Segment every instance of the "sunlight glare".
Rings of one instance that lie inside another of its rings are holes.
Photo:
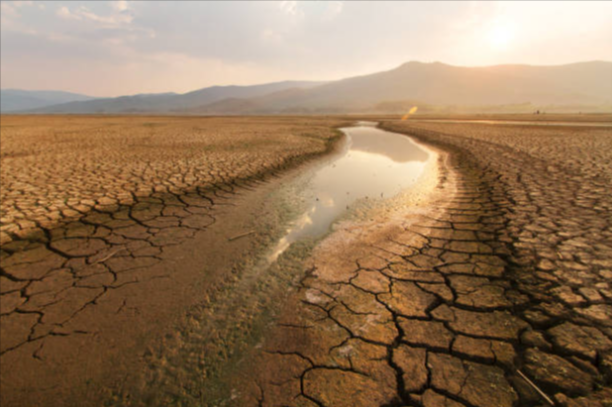
[[[515,30],[509,25],[497,24],[489,31],[488,36],[488,40],[491,46],[496,49],[504,49],[508,47],[513,41],[515,37]]]

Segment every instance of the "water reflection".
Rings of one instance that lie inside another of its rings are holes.
[[[406,136],[381,130],[363,122],[359,127],[345,128],[341,130],[347,135],[347,142],[343,154],[329,164],[314,173],[308,184],[308,190],[304,192],[310,203],[308,209],[292,226],[278,244],[268,260],[273,261],[293,243],[306,237],[317,237],[326,233],[332,223],[356,201],[363,199],[378,199],[392,197],[415,182],[423,170],[429,154]]]
[[[398,163],[404,163],[412,161],[425,162],[429,156],[427,152],[420,148],[405,136],[383,131],[379,129],[363,126],[365,127],[342,129],[346,131],[350,131],[351,143],[350,149],[356,151],[384,156]],[[376,134],[371,133],[376,130]]]

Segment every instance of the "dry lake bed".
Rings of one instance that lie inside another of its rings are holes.
[[[2,406],[345,406],[500,407],[529,406],[600,407],[612,405],[612,117],[608,115],[524,115],[457,117],[319,117],[23,116],[2,116],[1,126],[0,215],[0,399]]]

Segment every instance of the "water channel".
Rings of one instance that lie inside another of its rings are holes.
[[[333,160],[310,174],[303,194],[308,202],[306,211],[287,229],[287,233],[277,244],[270,257],[272,262],[293,243],[304,238],[318,238],[329,230],[331,224],[354,204],[363,199],[373,200],[393,197],[416,182],[422,172],[430,154],[407,136],[382,130],[376,127],[374,122],[359,122],[357,126],[340,129],[346,137],[340,152]]]

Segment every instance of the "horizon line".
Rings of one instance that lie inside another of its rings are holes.
[[[211,88],[234,87],[249,87],[269,85],[290,82],[307,82],[325,84],[353,78],[368,76],[374,74],[392,71],[406,65],[411,64],[435,65],[436,64],[459,68],[491,68],[507,66],[553,67],[593,63],[608,63],[612,64],[612,60],[593,59],[595,60],[578,61],[560,64],[546,64],[542,65],[525,63],[504,63],[492,65],[454,65],[449,63],[438,61],[425,62],[416,60],[410,60],[400,64],[392,68],[364,74],[328,80],[310,80],[288,79],[269,82],[239,85],[235,84],[219,85],[212,85],[194,89],[183,93],[173,91],[159,92],[145,92],[129,94],[121,94],[113,96],[97,96],[73,91],[69,91],[55,88],[51,89],[32,89],[9,87],[11,88],[0,88],[0,91],[15,91],[38,92],[63,92],[92,98],[93,99],[112,99],[124,97],[130,97],[158,95],[175,95],[179,96]]]

